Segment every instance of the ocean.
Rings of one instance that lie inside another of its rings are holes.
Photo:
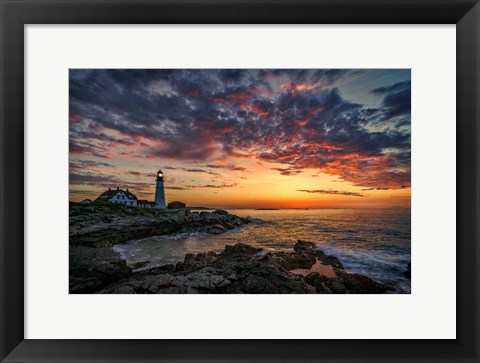
[[[126,244],[116,245],[112,247],[130,264],[143,261],[150,261],[145,268],[183,261],[184,257],[187,253],[197,253],[207,251],[222,251],[227,244],[245,243],[262,248],[266,251],[291,251],[295,243],[300,239],[316,243],[320,249],[339,258],[347,271],[359,273],[395,288],[397,293],[410,293],[410,280],[403,275],[411,258],[411,211],[407,209],[353,209],[269,210],[231,209],[227,211],[238,216],[255,218],[257,222],[219,235],[201,234],[183,234],[171,236],[160,236],[130,241]]]

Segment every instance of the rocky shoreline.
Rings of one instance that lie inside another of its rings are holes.
[[[346,272],[340,261],[336,257],[327,255],[317,248],[313,242],[298,241],[292,252],[262,253],[261,249],[245,244],[227,245],[221,253],[207,252],[196,254],[187,254],[183,262],[179,262],[175,265],[167,265],[133,273],[129,276],[98,291],[101,294],[182,294],[186,293],[235,294],[305,294],[309,293],[328,294],[379,294],[393,292],[392,288],[374,281],[366,276]],[[316,264],[332,270],[334,275],[330,276],[318,272],[313,268]],[[304,270],[310,271],[307,275]]]
[[[92,206],[73,206],[70,210],[70,244],[69,251],[70,293],[132,294],[191,293],[205,293],[228,294],[236,293],[257,294],[304,293],[336,294],[359,293],[389,293],[394,289],[361,275],[346,272],[340,261],[334,256],[327,255],[310,242],[298,241],[291,252],[264,253],[261,249],[245,244],[227,245],[222,252],[205,252],[197,254],[187,254],[183,262],[136,271],[140,266],[130,266],[110,247],[115,244],[124,243],[131,239],[158,235],[196,232],[219,233],[250,223],[251,219],[238,217],[222,210],[187,214],[183,211],[161,211],[115,206],[96,205]]]
[[[141,270],[135,270],[143,266],[130,266],[110,247],[115,244],[122,243],[132,239],[158,235],[197,232],[204,232],[216,234],[250,223],[251,219],[238,217],[222,210],[187,214],[183,211],[162,211],[112,206],[73,206],[70,210],[70,244],[69,251],[70,293],[130,294],[197,293],[232,294],[288,294],[292,293],[345,294],[377,294],[394,292],[393,288],[377,282],[363,275],[347,272],[337,257],[323,253],[314,243],[298,240],[292,252],[266,252],[246,244],[227,245],[222,252],[207,252],[185,255],[184,262]]]
[[[71,246],[106,247],[136,239],[154,236],[196,232],[202,232],[214,234],[219,234],[252,222],[251,219],[239,217],[222,210],[215,210],[211,212],[190,212],[183,209],[177,210],[163,210],[128,207],[122,204],[99,203],[85,206],[77,204],[70,205],[69,222],[69,242]]]
[[[128,207],[120,204],[95,203],[87,206],[76,204],[70,204],[69,227],[69,279],[70,293],[94,293],[108,285],[133,275],[132,268],[110,247],[116,244],[125,243],[130,240],[154,236],[198,232],[217,234],[251,223],[251,219],[238,217],[223,210],[216,210],[212,212],[187,212],[183,210],[159,210]]]

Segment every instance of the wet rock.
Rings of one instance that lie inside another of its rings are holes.
[[[344,268],[343,266],[337,257],[333,256],[325,256],[325,257],[321,259],[323,263],[334,267],[343,270]]]
[[[341,270],[336,270],[337,275],[341,280],[343,285],[345,286],[349,293],[360,294],[379,294],[394,290],[391,287],[381,284],[365,276],[358,274],[350,274],[345,272]]]
[[[343,294],[347,293],[347,290],[345,286],[341,283],[332,279],[332,281],[327,285],[328,287],[332,292],[332,293],[339,294]]]
[[[94,247],[107,247],[130,240],[143,238],[151,236],[164,235],[181,233],[202,232],[218,234],[251,222],[249,219],[236,216],[222,210],[211,212],[204,212],[186,215],[183,210],[163,210],[128,207],[121,205],[110,205],[106,202],[105,205],[86,206],[80,205],[70,205],[69,236],[70,244]]]
[[[243,278],[238,279],[229,286],[224,292],[229,293],[267,294],[277,294],[308,293],[309,291],[306,283],[299,277],[279,270],[266,268],[262,271],[258,269],[251,270],[249,273],[243,274]]]
[[[148,269],[147,273],[152,274],[172,273],[175,269],[175,265],[171,264],[167,264],[167,265],[158,266]]]
[[[221,275],[220,275],[218,271],[212,268],[205,268],[198,271],[186,275],[183,281],[183,285],[199,290],[205,290],[210,291],[230,285],[232,283]]]
[[[132,274],[131,268],[127,266],[125,261],[120,258],[119,255],[109,248],[95,248],[79,246],[70,246],[69,251],[69,289],[70,293],[92,293],[113,282],[126,278]]]
[[[138,269],[142,268],[146,266],[151,262],[149,261],[141,261],[134,263],[130,265],[131,269],[135,270]]]
[[[184,259],[184,263],[178,262],[175,268],[176,271],[190,271],[199,269],[212,264],[217,260],[217,254],[212,251],[208,252],[204,252],[196,254],[187,254]]]
[[[209,226],[206,230],[206,232],[213,234],[220,234],[226,231],[227,229],[227,227],[220,224],[215,224],[211,226]]]
[[[224,215],[228,215],[230,214],[226,211],[221,209],[217,209],[213,211],[213,213],[218,214]]]
[[[283,268],[287,270],[303,269],[307,269],[311,268],[314,264],[316,260],[315,255],[302,252],[297,252],[295,253],[279,253],[275,256],[278,261]]]
[[[298,240],[294,247],[294,251],[298,252],[299,251],[314,251],[318,249],[314,243],[301,240]]]
[[[223,253],[226,256],[234,254],[242,254],[253,255],[257,253],[262,251],[262,249],[260,248],[256,248],[246,244],[240,243],[237,244],[233,246],[229,245],[226,245]]]
[[[333,293],[332,289],[327,286],[326,281],[327,283],[330,279],[318,273],[319,272],[314,272],[310,274],[309,274],[305,279],[307,283],[316,288],[316,292],[320,294],[331,294]]]
[[[160,275],[156,275],[151,278],[146,278],[144,282],[142,283],[141,288],[151,293],[157,293],[161,290],[165,290],[168,292],[172,291],[176,291],[180,292],[181,288],[181,283],[179,283],[175,277],[169,274],[164,274]]]
[[[327,256],[316,248],[314,244],[302,241],[294,251],[258,254],[262,250],[246,244],[239,243],[233,246],[226,246],[222,253],[209,252],[196,254],[188,254],[183,261],[174,266],[152,268],[132,273],[118,275],[118,280],[110,279],[110,284],[105,287],[106,281],[99,281],[92,271],[82,276],[77,272],[71,280],[71,285],[81,284],[83,291],[99,291],[99,293],[177,294],[192,293],[239,294],[271,294],[308,293],[329,294],[366,293],[383,293],[389,291],[389,287],[374,281],[366,276],[347,273],[334,256]],[[329,263],[332,267],[337,277],[328,277],[317,272],[313,272],[306,276],[290,273],[289,269],[311,268],[317,259],[324,264]],[[106,258],[110,264],[119,268],[118,260]],[[80,283],[76,278],[83,277]],[[94,251],[100,249],[88,248]],[[105,271],[110,270],[104,266]]]
[[[133,286],[126,284],[128,285],[121,285],[112,287],[101,292],[101,293],[106,294],[136,294],[138,293]]]

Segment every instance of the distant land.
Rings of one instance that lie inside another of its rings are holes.
[[[254,209],[257,210],[280,210],[277,208],[256,208],[258,209]]]
[[[213,210],[214,208],[207,207],[201,206],[195,206],[191,207],[187,207],[192,210],[194,209],[197,210]]]

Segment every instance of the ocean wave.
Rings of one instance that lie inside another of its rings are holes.
[[[280,213],[271,213],[249,210],[240,210],[234,214],[245,217],[249,216],[251,223],[242,226],[217,235],[205,233],[183,233],[167,236],[159,236],[130,242],[125,245],[115,245],[116,250],[130,262],[142,261],[146,255],[151,256],[151,265],[160,265],[184,260],[185,254],[209,251],[222,251],[226,244],[246,243],[264,249],[263,253],[290,250],[299,239],[316,243],[318,247],[326,253],[337,257],[349,272],[361,274],[396,288],[398,292],[410,293],[410,280],[405,277],[404,273],[410,260],[410,214],[402,211],[357,211],[353,210],[335,211],[323,210],[303,212],[299,211],[284,211]]]

